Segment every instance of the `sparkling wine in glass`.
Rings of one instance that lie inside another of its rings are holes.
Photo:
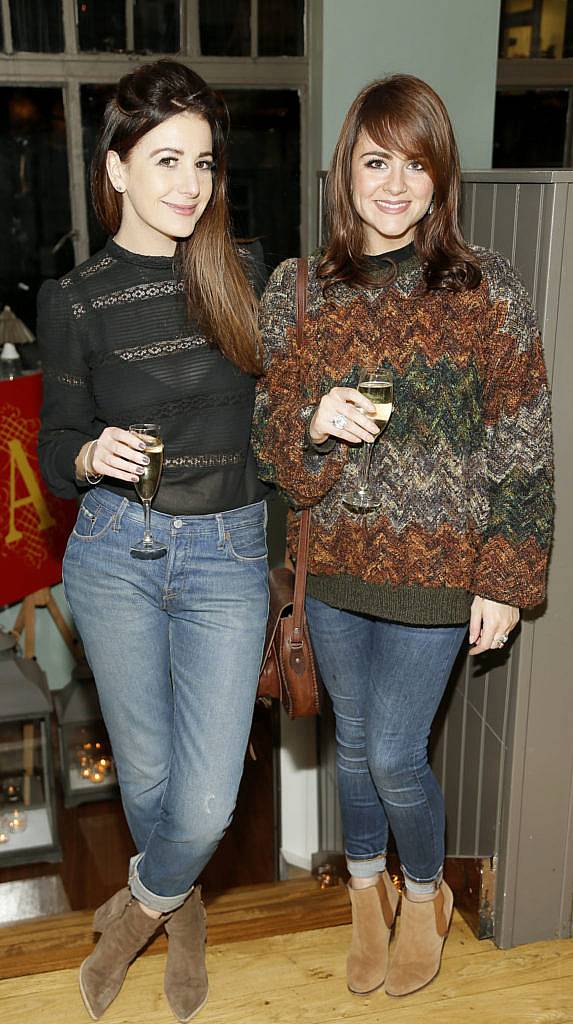
[[[140,559],[156,559],[165,556],[167,552],[167,548],[153,539],[150,520],[151,504],[157,490],[161,475],[163,463],[163,444],[160,427],[156,424],[150,423],[131,424],[128,429],[140,438],[145,444],[145,453],[150,460],[134,485],[144,509],[144,532],[142,540],[129,551],[132,557]]]
[[[390,419],[393,407],[393,382],[391,373],[382,366],[361,368],[357,390],[375,406],[375,411],[369,414],[382,432]],[[361,453],[360,478],[358,486],[342,495],[342,502],[351,511],[362,514],[378,508],[382,502],[382,497],[369,481],[370,464],[374,445],[379,438],[375,438],[372,442],[365,442]]]

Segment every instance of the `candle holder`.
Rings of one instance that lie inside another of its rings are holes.
[[[17,807],[8,817],[8,828],[11,833],[15,833],[24,832],[28,825],[28,817],[26,813]]]

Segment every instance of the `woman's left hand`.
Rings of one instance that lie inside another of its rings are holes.
[[[473,655],[479,654],[491,649],[501,649],[507,641],[510,633],[518,623],[520,615],[518,608],[475,595],[471,608],[469,635],[469,642],[473,645],[469,653]]]

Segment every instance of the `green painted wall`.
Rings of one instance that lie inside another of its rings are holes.
[[[344,115],[357,92],[371,80],[395,72],[411,73],[427,81],[445,101],[453,121],[464,168],[490,168],[491,162],[500,0],[337,0],[323,0],[323,111],[322,115],[323,167],[328,165]]]

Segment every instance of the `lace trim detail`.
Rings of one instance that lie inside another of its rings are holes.
[[[102,355],[98,360],[98,365],[102,366],[120,360],[127,362],[143,361],[158,358],[178,352],[207,346],[207,340],[202,336],[198,334],[190,336],[177,338],[159,342],[122,349],[118,349]]]
[[[72,306],[72,312],[75,319],[79,319],[86,315],[86,311],[85,306],[81,303],[73,303]]]
[[[168,469],[172,468],[189,467],[215,467],[227,465],[238,465],[244,462],[246,453],[243,451],[235,451],[237,452],[205,454],[192,456],[180,456],[164,459],[164,467]]]
[[[171,280],[164,281],[145,284],[138,284],[126,289],[95,298],[92,304],[94,309],[102,309],[121,304],[127,304],[150,299],[165,295],[171,295],[184,290],[184,283]]]
[[[44,365],[43,370],[44,377],[65,385],[78,388],[88,388],[88,378],[76,376],[69,374],[58,373],[55,369],[45,366]]]
[[[81,278],[88,278],[98,273],[115,262],[115,261],[111,256],[107,255],[94,264],[85,268],[80,273]]]
[[[146,406],[146,414],[151,422],[161,422],[178,416],[208,408],[243,407],[249,407],[253,400],[253,394],[251,389],[242,391],[204,393],[195,395],[154,406]],[[121,416],[123,421],[125,417],[123,409]]]

